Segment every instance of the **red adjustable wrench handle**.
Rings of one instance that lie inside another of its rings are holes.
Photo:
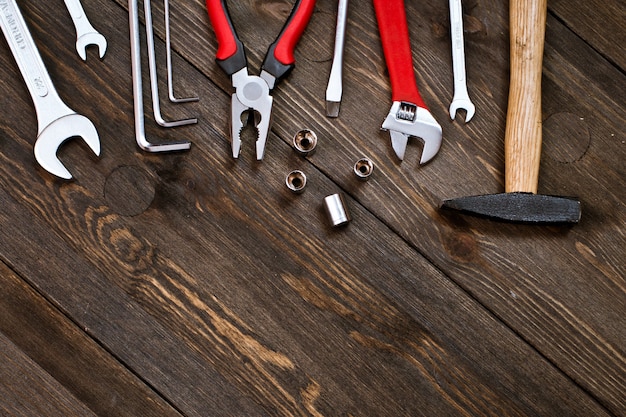
[[[404,0],[373,0],[382,44],[391,83],[393,101],[408,102],[427,109],[418,89],[413,68],[413,62],[410,41],[405,9]]]
[[[263,63],[263,69],[273,75],[277,80],[285,76],[295,65],[294,50],[311,17],[315,4],[315,0],[297,0],[288,19],[277,38],[270,47]],[[247,66],[243,43],[239,40],[231,20],[225,0],[206,0],[207,10],[217,38],[218,46],[216,57],[219,64],[229,76]]]

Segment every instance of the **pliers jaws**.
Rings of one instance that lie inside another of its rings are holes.
[[[236,33],[226,5],[226,0],[206,0],[208,13],[218,41],[218,49],[216,53],[216,61],[230,78],[235,91],[232,95],[231,106],[231,135],[232,153],[234,158],[239,157],[241,146],[241,132],[248,121],[252,119],[257,130],[256,152],[257,160],[263,159],[265,146],[271,125],[273,99],[270,93],[278,82],[292,70],[295,64],[294,49],[311,17],[315,4],[315,0],[296,0],[289,17],[277,38],[270,46],[265,57],[259,76],[249,75],[244,46]]]
[[[236,92],[232,93],[231,106],[231,140],[232,152],[234,159],[239,157],[241,146],[241,132],[249,120],[253,120],[257,131],[256,152],[257,160],[263,160],[265,145],[268,136],[271,123],[271,119],[273,98],[270,94],[270,84],[264,79],[269,77],[269,82],[273,85],[274,81],[272,76],[262,72],[261,76],[249,75],[247,68],[244,68],[232,75],[232,84]]]

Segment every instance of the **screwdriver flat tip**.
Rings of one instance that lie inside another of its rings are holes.
[[[335,118],[338,117],[340,109],[341,102],[330,101],[326,101],[326,113],[327,117]]]

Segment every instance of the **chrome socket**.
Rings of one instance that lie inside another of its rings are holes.
[[[306,129],[302,129],[295,134],[293,140],[293,146],[296,151],[303,156],[312,155],[315,151],[318,142],[317,135],[312,130]]]
[[[333,227],[336,227],[344,225],[350,222],[351,220],[345,201],[342,194],[336,193],[337,194],[330,195],[324,198],[324,207],[331,223]]]
[[[368,158],[361,158],[355,163],[354,168],[354,172],[358,179],[362,181],[367,181],[372,174],[374,170],[374,165],[372,161]]]
[[[307,177],[302,171],[298,170],[294,170],[289,173],[286,178],[286,184],[289,190],[294,193],[298,194],[303,192],[306,186],[307,182]]]

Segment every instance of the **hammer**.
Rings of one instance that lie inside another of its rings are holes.
[[[544,195],[537,194],[542,138],[541,97],[541,83],[542,63],[547,12],[547,0],[510,0],[510,59],[511,73],[505,136],[505,193],[473,196],[444,200],[440,208],[458,210],[465,213],[503,221],[538,224],[563,223],[577,223],[581,216],[580,202],[575,198]]]

